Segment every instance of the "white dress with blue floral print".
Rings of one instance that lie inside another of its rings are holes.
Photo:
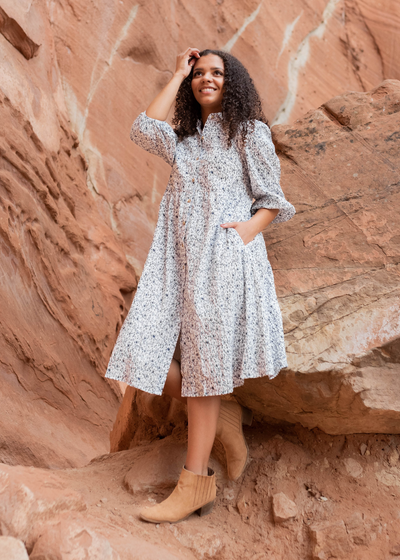
[[[222,113],[210,114],[203,128],[199,119],[196,134],[180,141],[169,123],[151,118],[142,111],[133,124],[130,137],[137,145],[166,161],[172,168],[169,182],[161,202],[153,241],[129,312],[120,331],[107,368],[106,377],[122,381],[141,390],[161,395],[180,332],[181,349],[182,396],[194,397],[229,394],[246,379],[264,376],[273,378],[287,365],[281,314],[276,294],[273,275],[262,232],[246,245],[235,228],[221,228],[220,223],[248,220],[259,208],[280,209],[273,223],[286,221],[295,214],[295,209],[285,198],[280,185],[280,164],[273,145],[269,126],[256,120],[254,131],[249,133],[244,146],[238,135],[229,148],[222,126]]]

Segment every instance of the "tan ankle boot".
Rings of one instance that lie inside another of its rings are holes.
[[[217,425],[216,436],[222,444],[225,450],[226,456],[228,476],[230,480],[237,480],[243,472],[247,465],[249,458],[249,450],[243,434],[242,424],[251,425],[252,419],[252,411],[239,405],[238,402],[221,400],[221,407]]]
[[[215,474],[212,469],[208,469],[209,476],[198,475],[183,468],[178,483],[171,495],[161,503],[154,506],[145,508],[140,512],[140,516],[143,520],[155,523],[161,523],[166,522],[175,523],[184,520],[189,517],[192,513],[196,512],[201,516],[211,513],[216,496],[216,489]]]

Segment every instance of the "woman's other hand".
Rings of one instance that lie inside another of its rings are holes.
[[[189,47],[187,50],[177,56],[176,68],[175,73],[181,75],[183,79],[187,77],[196,61],[196,59],[200,58],[200,53],[199,49]]]
[[[252,241],[258,232],[254,229],[253,225],[249,219],[248,221],[238,222],[232,222],[223,224],[219,224],[224,228],[234,228],[241,237],[244,244],[246,245]]]
[[[277,215],[280,209],[272,209],[260,208],[249,220],[240,222],[232,222],[219,225],[224,228],[234,228],[238,232],[244,243],[246,245],[252,241],[256,235],[265,229]]]

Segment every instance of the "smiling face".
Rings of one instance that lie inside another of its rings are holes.
[[[196,99],[201,106],[203,110],[207,110],[207,112],[220,112],[222,109],[221,104],[223,96],[224,76],[224,61],[217,55],[209,54],[199,58],[196,62],[193,69],[193,75],[191,84],[193,93]]]

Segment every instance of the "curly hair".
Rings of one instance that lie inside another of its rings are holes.
[[[264,114],[260,98],[254,83],[247,70],[239,60],[229,53],[219,50],[207,49],[200,52],[200,57],[212,54],[219,56],[224,61],[224,92],[222,100],[222,106],[223,128],[227,135],[229,147],[240,129],[242,139],[245,143],[248,131],[254,130],[254,120],[258,120],[268,125],[268,122]],[[193,76],[193,66],[190,73],[182,82],[177,93],[174,114],[172,123],[179,140],[195,134],[198,119],[201,119],[201,107],[195,98],[192,90],[191,83]]]

